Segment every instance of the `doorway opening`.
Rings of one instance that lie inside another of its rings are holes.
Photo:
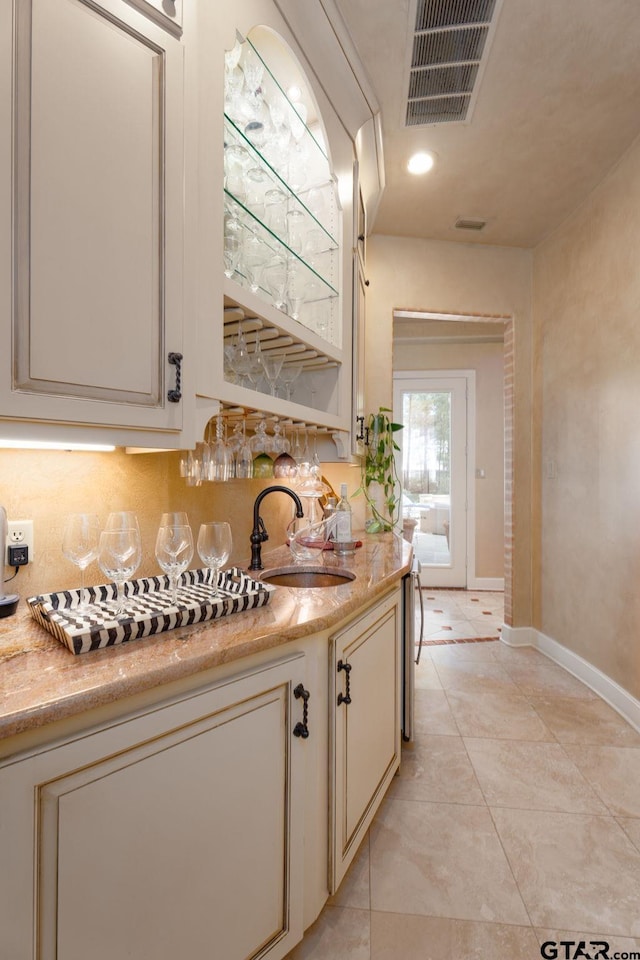
[[[422,439],[423,464],[413,470],[413,476],[406,486],[409,496],[403,498],[404,515],[412,518],[416,531],[421,524],[425,534],[442,538],[432,544],[448,567],[453,551],[453,526],[456,522],[455,507],[450,504],[449,530],[444,526],[446,511],[435,506],[447,496],[443,487],[449,484],[451,497],[455,487],[466,486],[464,504],[456,525],[466,531],[465,549],[466,579],[463,583],[432,582],[435,571],[442,572],[443,563],[427,564],[433,575],[422,580],[426,586],[448,588],[461,586],[471,590],[504,590],[504,623],[512,625],[513,569],[513,442],[514,406],[514,333],[512,320],[509,316],[435,313],[397,309],[394,313],[394,419],[404,423],[397,386],[415,379],[446,379],[451,374],[460,379],[472,371],[476,389],[477,416],[467,380],[466,449],[462,467],[452,459],[456,438],[456,423],[446,425],[447,398],[431,397],[432,421],[440,420],[437,437]],[[493,424],[487,435],[487,403],[493,404]],[[500,450],[487,444],[487,436],[493,432],[495,442],[499,432]],[[428,407],[430,400],[424,397],[415,404]],[[420,485],[420,472],[427,490],[411,489]],[[451,471],[450,479],[445,477],[448,458]],[[494,399],[487,400],[488,385]]]

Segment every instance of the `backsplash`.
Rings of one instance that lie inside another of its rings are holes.
[[[165,510],[186,510],[196,538],[200,523],[211,520],[228,520],[232,527],[234,546],[230,562],[243,566],[249,562],[253,503],[259,491],[279,480],[236,480],[223,483],[207,483],[199,487],[188,487],[179,476],[179,452],[128,454],[119,449],[112,453],[0,450],[0,502],[6,509],[9,520],[32,519],[34,523],[34,562],[20,569],[17,578],[4,588],[24,597],[79,586],[79,571],[62,555],[61,546],[65,517],[71,512],[93,512],[103,521],[111,511],[132,510],[138,514],[143,544],[143,558],[137,577],[160,573],[154,554],[156,534],[160,515]],[[291,499],[273,494],[263,501],[261,512],[270,535],[263,554],[284,543],[284,532],[292,511]],[[359,469],[348,464],[323,464],[323,474],[335,489],[347,481],[350,494],[359,486]],[[364,521],[364,505],[361,497],[353,501],[354,528],[362,528]],[[105,578],[96,563],[87,569],[86,582],[94,584],[104,582]],[[4,578],[11,576],[12,568],[4,567]],[[196,555],[191,567],[201,565]]]

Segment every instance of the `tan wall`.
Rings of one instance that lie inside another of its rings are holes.
[[[198,488],[189,488],[179,476],[179,453],[156,453],[133,455],[118,450],[113,453],[0,451],[0,501],[11,519],[34,519],[35,562],[21,569],[17,578],[5,587],[6,592],[16,592],[22,597],[79,586],[79,571],[60,553],[65,516],[71,512],[94,512],[104,521],[111,510],[135,510],[140,523],[144,555],[138,577],[161,573],[154,558],[155,540],[160,514],[166,510],[187,510],[195,539],[201,522],[209,520],[227,520],[231,523],[234,542],[232,561],[245,565],[249,558],[253,503],[260,490],[276,481],[245,480],[205,484]],[[283,544],[285,527],[292,515],[293,503],[285,494],[271,494],[264,500],[261,512],[271,538],[263,548],[264,552]],[[87,583],[101,583],[106,580],[95,563],[87,572]],[[358,486],[348,477],[351,492]],[[200,566],[196,555],[191,567]],[[5,578],[13,571],[5,567]]]
[[[532,361],[531,325],[531,252],[526,250],[373,235],[367,242],[367,276],[370,281],[367,297],[366,330],[366,407],[375,411],[379,405],[391,406],[392,384],[391,356],[394,309],[511,317],[514,323],[515,353],[514,493],[513,626],[529,625],[531,621],[532,540],[531,459],[531,383]]]
[[[603,183],[568,221],[534,252],[534,310],[539,361],[535,372],[541,391],[541,402],[536,412],[542,467],[540,575],[535,592],[535,625],[546,634],[581,655],[636,696],[640,696],[640,482],[640,219],[640,145],[638,141]],[[556,465],[557,479],[546,479],[549,462]]]
[[[476,370],[476,468],[485,470],[485,478],[475,481],[476,514],[475,575],[479,578],[503,578],[504,572],[504,345],[500,343],[444,343],[416,342],[404,343],[396,338],[394,342],[393,370]]]

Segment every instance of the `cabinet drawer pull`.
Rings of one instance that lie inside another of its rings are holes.
[[[294,736],[305,739],[309,737],[308,720],[308,702],[310,698],[310,692],[304,688],[303,684],[299,683],[294,689],[294,695],[296,699],[303,698],[303,720],[298,722],[295,726],[293,732]]]
[[[181,364],[183,357],[182,353],[173,352],[169,352],[168,357],[168,363],[176,367],[175,385],[175,389],[169,389],[167,395],[168,401],[174,403],[180,402],[181,398]]]
[[[352,702],[350,695],[350,672],[352,668],[350,664],[341,660],[337,663],[337,672],[344,671],[346,675],[346,683],[345,681],[346,690],[346,694],[339,693],[337,700],[337,704],[340,705],[344,703],[348,705]]]

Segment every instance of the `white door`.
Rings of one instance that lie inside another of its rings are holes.
[[[401,449],[399,469],[403,488],[403,517],[417,520],[413,539],[415,553],[422,566],[421,582],[423,586],[440,587],[467,587],[468,491],[467,398],[469,381],[473,379],[473,371],[461,371],[456,375],[401,373],[394,375],[394,419],[405,427],[395,435]]]

